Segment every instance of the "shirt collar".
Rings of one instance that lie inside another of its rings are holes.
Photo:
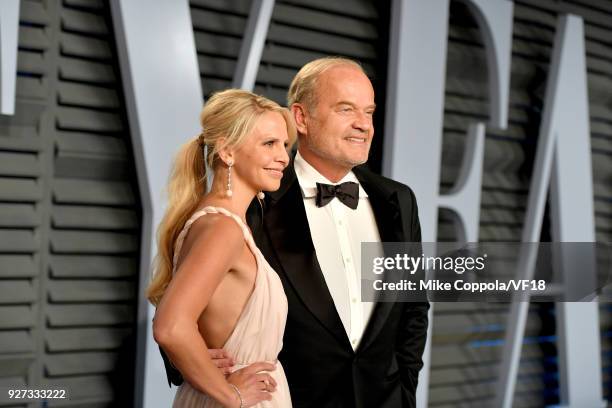
[[[316,183],[330,184],[335,185],[350,181],[359,184],[359,198],[369,197],[362,187],[354,173],[351,171],[337,183],[333,183],[324,176],[302,157],[298,151],[294,160],[294,166],[297,178],[303,194],[305,198],[315,197],[317,192]]]

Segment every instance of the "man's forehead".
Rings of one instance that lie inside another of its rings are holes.
[[[319,96],[327,95],[343,99],[342,95],[350,95],[356,92],[367,91],[371,92],[373,97],[374,92],[373,87],[369,79],[363,72],[356,68],[352,67],[334,67],[329,70],[321,74],[318,82],[316,91]]]
[[[319,78],[320,82],[332,80],[335,82],[339,80],[342,81],[362,81],[365,83],[370,83],[370,81],[366,74],[360,69],[356,67],[349,65],[340,65],[329,68],[320,74]]]

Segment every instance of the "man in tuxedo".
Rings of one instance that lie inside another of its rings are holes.
[[[409,187],[368,171],[363,165],[367,160],[373,135],[374,91],[371,82],[356,62],[342,58],[324,58],[307,63],[295,76],[288,94],[288,103],[297,124],[299,145],[297,153],[286,170],[279,190],[267,194],[263,217],[254,214],[250,221],[257,244],[270,264],[280,276],[288,299],[288,318],[280,360],[286,372],[295,408],[334,407],[384,408],[413,407],[428,325],[428,302],[361,302],[360,279],[361,242],[422,241],[415,197]]]

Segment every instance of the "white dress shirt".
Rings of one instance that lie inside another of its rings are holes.
[[[368,196],[359,184],[359,205],[354,211],[335,197],[324,207],[316,207],[316,183],[337,184],[349,181],[359,183],[353,172],[349,172],[339,183],[332,183],[307,162],[298,152],[295,158],[295,170],[302,192],[306,213],[317,258],[328,288],[353,349],[357,348],[370,317],[374,303],[361,301],[361,242],[380,242],[380,237]]]

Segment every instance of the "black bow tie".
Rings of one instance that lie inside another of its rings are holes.
[[[326,205],[335,197],[339,199],[345,205],[352,209],[357,209],[359,198],[359,185],[354,182],[346,182],[336,185],[324,184],[320,183],[316,183],[317,191],[316,200],[316,204],[318,207],[322,207]]]

